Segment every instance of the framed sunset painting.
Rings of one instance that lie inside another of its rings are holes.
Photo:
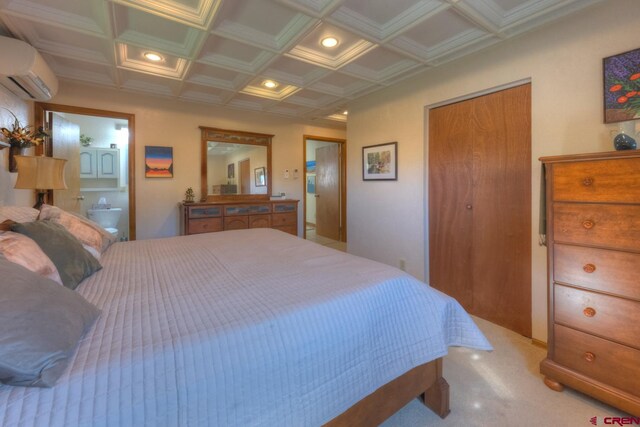
[[[145,177],[150,178],[173,178],[173,156],[172,147],[150,146],[145,146]]]
[[[640,49],[636,49],[631,51],[608,57],[603,59],[604,83],[604,118],[605,123],[612,123],[636,119],[640,119]]]

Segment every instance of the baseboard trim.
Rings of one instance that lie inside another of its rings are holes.
[[[532,338],[531,340],[532,344],[536,346],[544,349],[548,349],[548,346],[546,342]]]

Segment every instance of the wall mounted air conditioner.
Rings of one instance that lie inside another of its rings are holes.
[[[7,37],[0,36],[0,80],[0,84],[21,98],[42,101],[50,100],[56,93],[58,89],[58,81],[55,75],[35,48],[20,40]]]

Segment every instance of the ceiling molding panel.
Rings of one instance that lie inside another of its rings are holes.
[[[0,0],[0,34],[21,39],[35,47],[61,79],[184,101],[254,111],[343,128],[347,119],[342,113],[350,102],[450,61],[472,54],[585,9],[603,0],[226,0]],[[332,47],[322,46],[321,41],[332,36],[338,43]],[[262,85],[267,78],[275,83],[273,90]],[[154,61],[150,53],[160,55]]]
[[[194,8],[192,2],[188,2],[173,0],[110,0],[116,3],[131,7],[171,20],[203,30],[207,30],[211,23],[222,0],[198,0]]]

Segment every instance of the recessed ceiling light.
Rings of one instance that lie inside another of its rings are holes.
[[[348,111],[346,109],[344,112],[343,110],[343,115],[348,115]]]
[[[266,80],[261,84],[264,86],[270,89],[272,89],[278,86],[278,84],[274,81],[270,80]]]
[[[146,52],[145,54],[144,52],[144,57],[149,60],[156,62],[164,60],[163,59],[163,57],[157,53],[153,52]]]
[[[338,45],[338,40],[334,37],[325,37],[327,38],[323,38],[321,41],[322,46],[327,47],[325,48],[330,48],[334,47]]]

